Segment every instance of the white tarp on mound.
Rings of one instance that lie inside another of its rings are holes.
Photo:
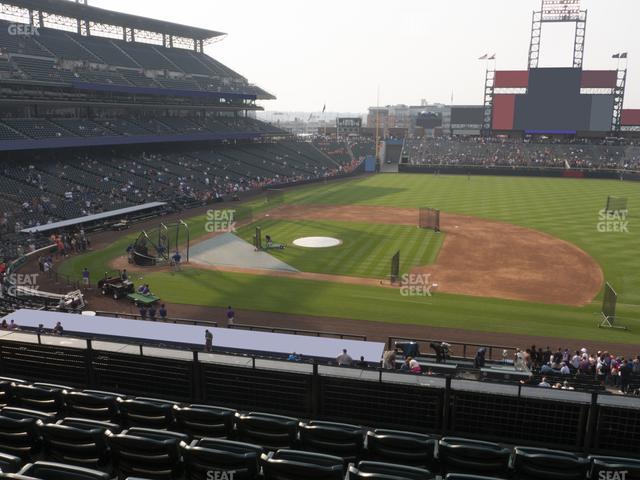
[[[190,248],[190,261],[204,265],[219,266],[229,266],[242,268],[286,271],[293,272],[297,272],[298,270],[266,252],[256,252],[254,246],[231,233],[225,233],[199,243]]]

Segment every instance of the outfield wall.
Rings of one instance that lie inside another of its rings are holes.
[[[520,167],[498,166],[464,165],[429,165],[401,164],[398,169],[402,173],[409,173],[463,175],[522,176],[542,177],[573,178],[608,179],[620,179],[640,181],[640,172],[636,171],[601,169],[569,169],[546,167]]]

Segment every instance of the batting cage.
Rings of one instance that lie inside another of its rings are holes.
[[[436,232],[440,232],[440,210],[432,208],[419,208],[419,227],[421,228],[434,230]]]
[[[608,281],[605,285],[602,308],[602,320],[599,326],[602,327],[626,329],[627,328],[616,324],[616,315],[617,297],[619,296]]]
[[[391,258],[390,281],[393,285],[398,282],[400,274],[400,250]]]
[[[620,212],[628,210],[627,199],[626,197],[607,196],[606,211],[607,213],[612,212]]]
[[[190,237],[188,225],[181,219],[178,223],[166,225],[162,223],[155,229],[147,231],[142,231],[134,243],[129,254],[129,261],[141,266],[151,266],[170,262],[171,257],[177,252],[188,262],[189,258]]]

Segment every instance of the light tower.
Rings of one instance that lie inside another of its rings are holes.
[[[584,55],[587,17],[587,10],[581,10],[580,0],[542,0],[541,9],[533,12],[532,22],[531,37],[528,63],[529,69],[533,69],[538,68],[543,23],[575,23],[574,51],[573,52],[573,68],[582,68]]]

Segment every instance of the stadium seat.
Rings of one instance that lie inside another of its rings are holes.
[[[493,476],[499,476],[507,473],[511,451],[495,443],[467,439],[455,437],[444,437],[438,442],[437,451],[437,457],[440,462],[445,473],[466,473]]]
[[[349,467],[349,480],[426,480],[436,477],[429,470],[408,466],[389,463],[384,463],[367,461],[363,461],[356,466]]]
[[[51,388],[22,384],[17,384],[12,387],[13,404],[20,407],[26,408],[48,413],[52,413],[57,415],[61,413],[64,405],[63,395],[62,390],[55,388]]]
[[[91,419],[99,421],[118,422],[120,418],[118,406],[116,397],[83,392],[64,392],[65,414],[68,416]]]
[[[578,480],[584,478],[589,464],[587,460],[572,453],[560,451],[537,448],[523,447],[515,447],[511,461],[511,467],[515,472],[516,477],[524,479],[557,480]]]
[[[364,447],[364,442],[365,430],[358,426],[338,423],[317,421],[313,421],[306,423],[300,422],[299,427],[301,447],[305,450],[328,454],[343,457],[347,463],[357,461],[362,455]]]
[[[459,474],[449,474],[444,477],[444,480],[501,480],[495,477],[490,477],[478,475],[468,474]]]
[[[43,424],[42,420],[32,417],[26,417],[20,418],[10,417],[0,413],[0,452],[17,456],[25,460],[31,459],[40,449],[41,445],[40,428]]]
[[[307,452],[284,449],[261,455],[261,461],[263,468],[263,473],[266,480],[342,480],[345,474],[343,462],[343,458],[317,453]]]
[[[402,464],[407,465],[427,467],[433,467],[435,462],[434,457],[435,448],[437,441],[434,437],[427,435],[392,430],[376,429],[367,433],[367,440],[368,458],[372,460]]]
[[[240,440],[260,445],[270,450],[292,447],[296,444],[298,420],[296,418],[252,412],[247,414],[236,414],[237,433]]]
[[[64,420],[54,424],[47,424],[42,427],[42,431],[45,457],[50,460],[66,463],[89,468],[103,468],[110,460],[106,438],[106,432],[109,431],[108,425],[87,421],[83,423],[77,422],[70,422],[66,425]]]
[[[20,470],[19,474],[44,480],[108,480],[112,477],[105,472],[74,466],[58,463],[40,461],[27,465]]]
[[[255,479],[259,472],[259,460],[263,450],[260,446],[220,439],[210,438],[206,438],[199,440],[194,440],[191,445],[184,447],[182,451],[185,465],[187,480],[203,479],[207,471],[234,471],[234,480],[246,480]]]
[[[173,404],[168,402],[144,400],[136,398],[136,399],[121,400],[118,404],[121,413],[124,426],[129,427],[137,427],[157,429],[169,429],[173,424]]]
[[[181,475],[180,454],[181,442],[176,438],[166,438],[162,440],[122,433],[117,435],[111,434],[106,437],[111,450],[113,465],[121,477],[132,476],[148,476],[153,478],[176,479]]]
[[[608,456],[593,455],[588,457],[589,465],[588,474],[588,478],[592,480],[623,480],[636,480],[640,479],[640,459],[636,459]],[[617,475],[610,473],[605,472],[615,472]],[[621,472],[626,472],[622,477]]]
[[[5,377],[0,377],[0,407],[8,406],[12,398],[12,389],[14,385],[18,384],[22,384],[27,383],[23,380],[16,379]]]
[[[176,421],[176,429],[194,438],[210,437],[225,438],[230,438],[233,433],[236,410],[226,408],[201,405],[191,405],[187,407],[174,406],[174,414]]]
[[[13,407],[5,407],[0,410],[0,414],[3,416],[18,419],[30,418],[41,421],[44,423],[50,423],[56,421],[56,414],[50,413],[25,408]]]
[[[0,453],[0,472],[9,473],[17,473],[22,465],[23,462],[19,456],[12,455],[5,453]]]

